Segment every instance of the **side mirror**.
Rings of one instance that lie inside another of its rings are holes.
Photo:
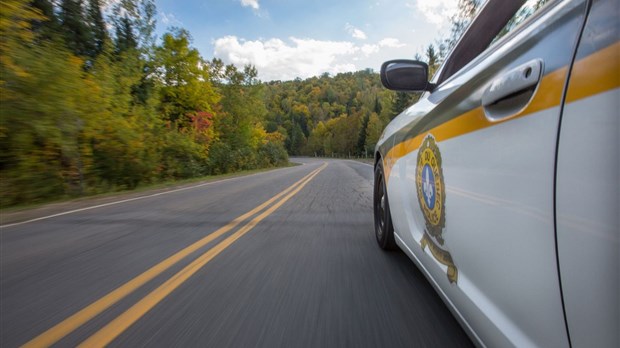
[[[433,89],[434,85],[428,82],[428,65],[423,62],[411,60],[391,60],[382,64],[380,74],[382,83],[387,89],[404,92],[423,91],[430,91]]]

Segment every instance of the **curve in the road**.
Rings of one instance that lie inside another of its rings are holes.
[[[209,250],[132,307],[82,344],[83,347],[98,346],[104,346],[113,340],[175,289],[223,250],[252,229],[258,223],[277,209],[297,193],[320,172],[326,167],[328,163],[324,164],[270,199],[248,212],[240,216],[218,230],[175,254],[126,283],[48,330],[27,343],[23,347],[37,347],[50,346],[128,295],[178,262],[215,239],[233,229],[244,221],[267,208],[265,211],[250,221],[239,230]]]

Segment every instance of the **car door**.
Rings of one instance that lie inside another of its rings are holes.
[[[620,341],[620,244],[620,142],[618,137],[620,132],[620,39],[619,30],[620,4],[613,0],[598,0],[593,2],[582,36],[572,69],[561,124],[558,151],[557,180],[556,186],[558,255],[566,314],[572,347],[620,347]]]
[[[587,10],[586,0],[551,2],[543,7],[526,22],[477,55],[455,73],[445,77],[445,69],[454,69],[455,61],[451,55],[439,74],[438,86],[394,121],[403,128],[394,136],[394,145],[385,158],[390,175],[388,188],[397,242],[421,266],[464,324],[476,328],[473,336],[491,347],[509,345],[561,347],[569,345],[562,303],[557,261],[554,220],[554,187],[556,147],[563,94],[571,63]],[[469,29],[462,40],[475,44],[477,38],[498,34]],[[493,12],[483,9],[480,15],[492,16]],[[514,13],[514,19],[520,15],[520,10]],[[472,53],[462,49],[463,55]]]

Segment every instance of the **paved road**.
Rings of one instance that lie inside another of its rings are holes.
[[[471,346],[471,342],[424,277],[402,252],[382,252],[374,242],[372,222],[372,167],[365,164],[349,161],[303,159],[304,165],[272,171],[86,210],[1,229],[1,347],[15,347],[25,344],[66,346],[85,345],[136,346],[265,347],[447,347]]]

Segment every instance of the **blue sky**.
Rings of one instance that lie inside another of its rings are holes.
[[[260,80],[289,80],[297,77],[305,78],[327,72],[333,74],[370,68],[377,71],[384,60],[399,58],[412,58],[417,52],[422,53],[426,46],[448,31],[449,18],[455,7],[457,0],[362,0],[358,1],[316,0],[312,1],[286,0],[156,0],[158,11],[158,32],[160,36],[170,27],[175,26],[188,29],[194,38],[193,44],[205,59],[220,58],[225,62],[241,66],[248,63],[257,66]]]

